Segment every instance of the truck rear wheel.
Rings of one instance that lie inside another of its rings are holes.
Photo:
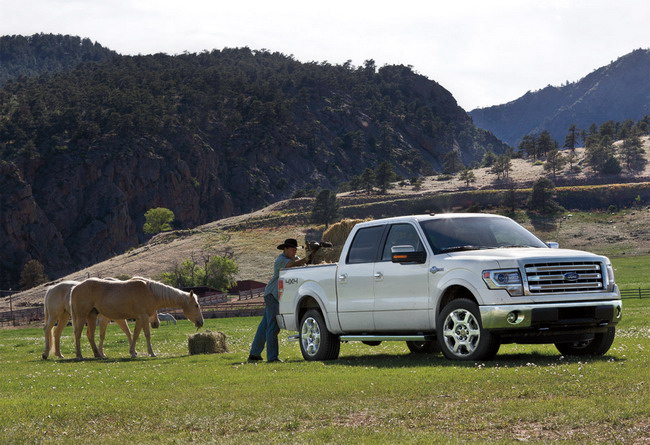
[[[556,343],[555,345],[559,352],[564,355],[568,355],[583,356],[587,355],[598,356],[603,355],[610,349],[615,337],[615,327],[609,327],[607,331],[608,332],[596,334],[592,340],[574,342],[572,343]]]
[[[462,298],[451,301],[446,305],[438,316],[436,326],[438,343],[442,352],[448,359],[469,361],[476,360],[489,360],[495,356],[500,346],[500,340],[490,332],[482,328],[480,320],[480,313],[478,307],[473,301]]]
[[[300,327],[300,347],[303,358],[308,361],[315,361],[332,360],[337,359],[340,351],[340,342],[338,336],[332,334],[328,331],[321,312],[315,309],[310,309],[304,315],[301,320]]]

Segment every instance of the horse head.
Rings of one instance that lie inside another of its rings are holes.
[[[193,322],[197,328],[203,327],[204,320],[196,294],[192,291],[190,291],[188,301],[182,308],[183,312],[187,319]]]

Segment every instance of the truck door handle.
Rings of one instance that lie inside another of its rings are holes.
[[[378,280],[379,280],[383,279],[383,274],[380,272],[376,272],[375,274],[374,272],[374,277]]]
[[[348,275],[345,273],[341,274],[338,277],[339,282],[346,282],[347,280]]]

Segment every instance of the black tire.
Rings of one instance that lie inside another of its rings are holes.
[[[556,343],[555,345],[559,352],[564,355],[585,356],[602,356],[610,349],[615,337],[615,327],[609,327],[607,331],[608,332],[595,334],[594,338],[592,340],[572,342],[570,343]]]
[[[467,299],[456,299],[447,304],[438,316],[436,325],[438,345],[445,357],[452,360],[475,361],[490,360],[496,355],[500,346],[500,339],[488,331],[482,328],[480,313],[477,304]]]
[[[406,341],[407,346],[410,352],[417,354],[430,354],[440,352],[440,349],[436,341]]]
[[[300,323],[300,347],[303,358],[308,361],[318,361],[333,360],[337,359],[340,351],[340,342],[338,337],[328,331],[321,312],[315,309],[309,309],[303,316]]]

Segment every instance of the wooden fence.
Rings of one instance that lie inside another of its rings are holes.
[[[204,318],[219,318],[253,316],[259,316],[263,314],[264,308],[264,288],[240,291],[239,295],[217,294],[203,297],[199,299]],[[43,306],[10,311],[0,312],[0,327],[24,325],[44,320]],[[650,289],[621,289],[621,299],[645,299],[650,298]],[[168,312],[178,319],[185,319],[181,309],[161,309],[160,312]]]
[[[637,299],[650,298],[650,289],[643,289],[640,288],[636,289],[623,289],[620,291],[622,299],[633,299],[633,298]]]

